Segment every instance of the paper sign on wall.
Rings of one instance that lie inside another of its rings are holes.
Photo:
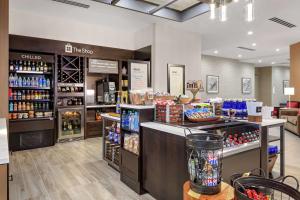
[[[138,90],[147,89],[148,87],[148,64],[146,63],[131,63],[131,69],[130,73],[131,77],[131,90]]]

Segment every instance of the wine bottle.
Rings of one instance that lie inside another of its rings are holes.
[[[24,60],[23,71],[28,71],[27,68],[27,62],[25,61]]]
[[[22,61],[19,61],[19,65],[18,69],[19,71],[23,71],[23,65]]]
[[[13,61],[10,61],[10,69],[9,67],[10,71],[14,71],[15,67],[14,69],[14,65]]]
[[[40,63],[40,67],[39,71],[43,72],[44,71],[44,67],[43,62]]]
[[[27,69],[28,71],[32,71],[32,69],[30,61],[28,61],[27,65]]]

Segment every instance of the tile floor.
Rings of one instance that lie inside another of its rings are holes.
[[[102,147],[101,138],[97,138],[67,143],[58,144],[53,147],[22,151],[16,152],[11,156],[10,171],[13,175],[14,181],[10,183],[10,200],[102,200],[154,200],[149,194],[139,196],[119,180],[119,173],[110,167],[102,159]],[[300,152],[300,138],[286,131],[286,174],[296,176],[300,181],[300,157],[298,153]],[[279,130],[274,128],[271,134],[277,134]]]

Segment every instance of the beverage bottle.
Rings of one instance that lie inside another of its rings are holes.
[[[139,113],[137,112],[135,112],[135,131],[139,131]]]
[[[42,81],[42,86],[43,88],[47,87],[47,83],[45,78],[43,76]]]
[[[13,87],[14,85],[14,78],[12,74],[12,72],[9,77],[9,87]]]
[[[50,96],[48,91],[46,91],[46,99],[50,99]]]
[[[24,101],[22,104],[22,110],[25,111],[26,109],[26,103]]]
[[[9,108],[9,112],[13,112],[14,110],[14,104],[11,102],[10,101]]]
[[[10,61],[10,68],[9,66],[10,71],[14,71],[15,67],[14,69],[14,65],[13,61]]]
[[[14,82],[13,85],[15,87],[19,86],[18,85],[18,77],[16,73],[13,79]]]
[[[20,112],[22,109],[22,103],[20,101],[18,104],[18,108],[17,108]]]
[[[23,77],[22,86],[25,87],[27,86],[27,82],[25,77]]]
[[[50,66],[52,65],[48,66],[48,72],[52,72],[52,66]]]
[[[17,71],[19,70],[19,66],[18,61],[15,61],[14,70]]]
[[[27,71],[27,62],[25,61],[24,60],[23,71]]]
[[[14,104],[14,111],[18,111],[18,105],[16,101]]]
[[[19,61],[18,71],[19,69],[19,71],[23,71],[23,66],[22,61]]]
[[[37,72],[40,71],[40,66],[38,62],[36,64],[36,70]]]
[[[31,69],[32,67],[32,71],[36,71],[36,67],[34,61],[32,64],[32,65]]]
[[[26,100],[26,97],[24,89],[22,92],[22,100]]]
[[[26,104],[26,110],[30,110],[30,103],[28,101]]]
[[[22,87],[23,86],[22,83],[22,78],[20,77],[18,77],[18,87]]]
[[[16,99],[21,100],[22,100],[22,94],[20,90],[19,89],[17,96],[19,97]]]
[[[28,61],[27,68],[28,71],[32,71],[32,69],[30,61]]]
[[[48,72],[48,67],[46,62],[45,61],[44,67],[43,71],[44,69],[44,72]]]
[[[51,85],[49,77],[46,82],[46,87],[48,88],[49,87],[50,88],[51,87],[50,83]]]
[[[27,87],[31,87],[32,85],[31,86],[31,81],[29,77],[28,77],[26,81],[26,83]]]
[[[49,103],[46,103],[46,105],[45,110],[49,110]]]
[[[13,100],[13,93],[11,88],[10,87],[8,92],[9,96],[9,100]]]
[[[44,70],[43,62],[40,63],[39,71],[43,72]]]
[[[43,83],[43,81],[41,77],[39,77],[38,80],[38,87],[42,87]]]
[[[34,104],[32,102],[30,105],[30,110],[34,110]]]

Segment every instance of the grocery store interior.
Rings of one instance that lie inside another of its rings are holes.
[[[300,1],[291,0],[89,0],[0,0],[0,92],[2,96],[0,100],[0,200],[209,200],[258,200],[300,199],[299,183],[300,179],[300,84]]]

